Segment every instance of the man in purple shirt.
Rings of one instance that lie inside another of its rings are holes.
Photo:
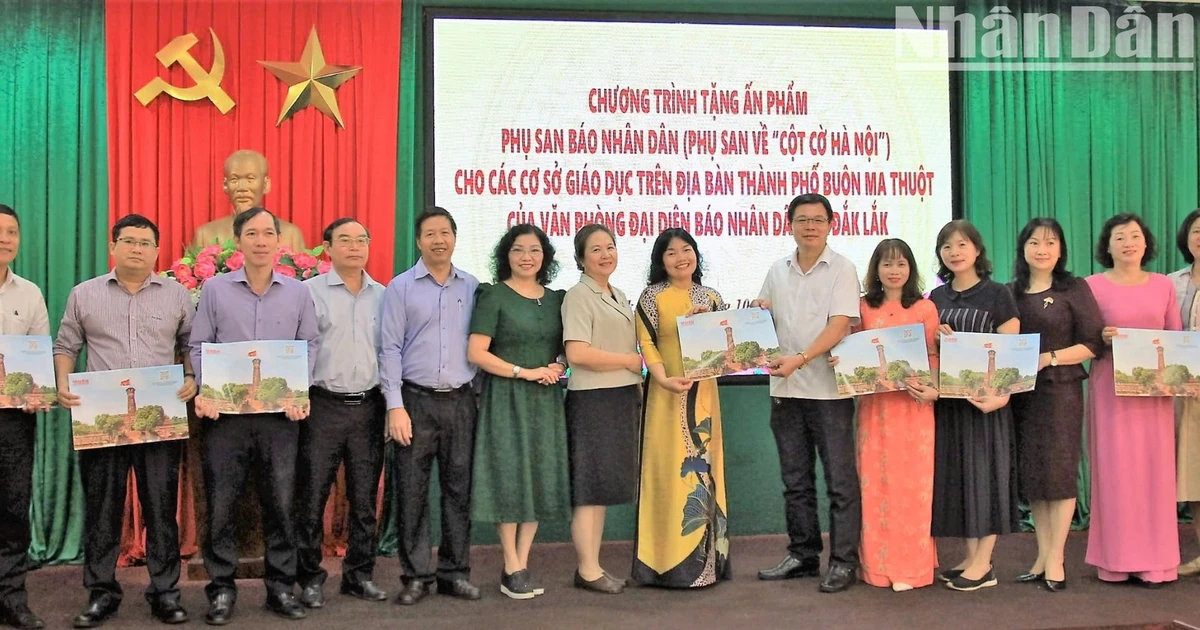
[[[456,223],[445,209],[435,207],[425,211],[414,222],[420,258],[412,268],[394,278],[384,294],[381,331],[380,378],[388,412],[388,438],[396,442],[393,473],[398,486],[400,557],[403,587],[396,602],[410,606],[428,595],[436,574],[437,592],[468,600],[480,599],[479,589],[469,582],[469,504],[477,402],[471,385],[477,370],[467,360],[467,339],[478,279],[450,264],[456,240]],[[434,458],[438,460],[442,504],[442,529],[436,572],[432,569],[428,501],[430,474]]]
[[[308,415],[307,409],[277,413],[224,416],[198,397],[195,412],[202,418],[207,418],[202,456],[207,510],[207,533],[203,551],[205,567],[211,581],[206,590],[211,606],[204,621],[212,626],[230,623],[236,599],[235,571],[238,561],[234,529],[234,507],[251,466],[259,479],[266,567],[267,607],[287,619],[303,619],[307,613],[294,596],[297,568],[295,528],[292,513],[300,420]],[[236,216],[233,226],[235,241],[245,260],[243,269],[211,279],[204,285],[190,340],[192,361],[199,384],[203,384],[201,351],[203,343],[225,343],[258,340],[307,340],[310,382],[318,350],[318,326],[312,294],[301,282],[273,271],[274,259],[279,247],[279,219],[263,208],[253,208]]]
[[[115,263],[112,272],[77,285],[70,293],[53,350],[59,403],[67,409],[80,405],[80,397],[70,391],[70,377],[82,348],[87,345],[86,372],[155,367],[183,361],[185,380],[177,395],[181,401],[191,400],[196,390],[187,343],[195,310],[187,290],[182,285],[152,273],[158,252],[159,231],[153,221],[134,213],[118,220],[112,229],[110,251]],[[161,623],[185,623],[189,618],[179,602],[180,550],[176,515],[181,442],[165,441],[124,445],[80,451],[79,460],[85,495],[84,584],[89,592],[88,604],[72,624],[77,628],[96,628],[117,612],[123,593],[115,573],[119,555],[129,469],[133,467],[146,528],[146,562],[151,581],[145,593],[153,614]]]

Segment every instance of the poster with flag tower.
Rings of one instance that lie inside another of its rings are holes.
[[[955,333],[942,336],[939,357],[939,390],[941,398],[976,398],[986,396],[1000,396],[1031,391],[1035,388],[1040,350],[1040,334]]]
[[[295,409],[307,409],[309,404],[309,383],[307,345],[305,341],[254,341],[216,344],[202,343],[201,360],[201,384],[198,396],[222,414],[248,414],[284,412]]]
[[[914,324],[858,332],[847,336],[829,352],[831,356],[836,356],[838,360],[834,368],[839,394],[842,398],[907,389],[909,384],[929,386],[933,384],[923,325]]]
[[[142,443],[185,439],[189,438],[186,405],[176,397],[184,382],[183,367],[177,365],[75,373],[69,376],[70,391],[79,396],[79,405],[71,409],[73,447],[75,451]]]
[[[778,339],[770,312],[760,308],[740,309],[704,313],[676,318],[685,378],[693,379],[708,379],[726,375],[752,373],[766,373],[770,363],[781,356]]]
[[[1112,339],[1115,392],[1116,396],[1145,397],[1169,397],[1200,396],[1200,331],[1170,331],[1124,328],[1119,328]]]
[[[52,355],[52,342],[50,336],[0,335],[0,408],[42,407],[56,404],[57,394]]]

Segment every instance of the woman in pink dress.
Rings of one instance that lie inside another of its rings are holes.
[[[1145,271],[1141,266],[1155,257],[1155,240],[1138,215],[1120,214],[1105,222],[1096,247],[1096,260],[1109,270],[1086,278],[1104,318],[1103,338],[1108,348],[1093,364],[1088,396],[1090,409],[1088,431],[1091,472],[1091,517],[1086,562],[1098,568],[1098,578],[1111,582],[1135,581],[1149,587],[1176,580],[1180,557],[1176,505],[1174,402],[1168,397],[1116,397],[1111,341],[1121,328],[1181,330],[1181,318],[1172,281],[1164,275]]]
[[[937,563],[936,546],[930,532],[931,527],[934,461],[934,424],[933,401],[939,397],[935,386],[909,385],[908,390],[873,394],[859,399],[857,420],[858,466],[862,497],[862,529],[860,549],[860,574],[865,583],[902,592],[932,584]],[[884,328],[912,324],[923,324],[925,346],[935,383],[938,363],[935,336],[939,322],[937,309],[931,301],[923,298],[915,258],[909,246],[902,239],[884,239],[875,249],[865,277],[866,292],[860,306],[862,323],[858,330]]]

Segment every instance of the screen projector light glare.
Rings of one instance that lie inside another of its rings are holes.
[[[787,203],[799,193],[820,192],[831,200],[834,212],[829,245],[855,263],[861,280],[876,243],[887,237],[903,238],[914,250],[926,288],[934,286],[936,232],[952,217],[952,164],[948,65],[907,69],[896,30],[879,28],[736,25],[434,17],[432,25],[433,118],[431,203],[449,209],[459,225],[455,264],[487,282],[492,281],[491,258],[495,244],[511,225],[531,222],[549,233],[563,269],[551,287],[565,289],[579,281],[573,258],[573,236],[585,223],[603,222],[615,232],[620,261],[610,281],[635,300],[645,285],[653,241],[665,228],[684,227],[695,237],[704,258],[704,280],[735,308],[756,298],[770,265],[796,248],[786,217]],[[920,44],[947,49],[945,30],[905,30],[906,45]]]

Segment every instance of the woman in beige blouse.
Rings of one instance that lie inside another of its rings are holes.
[[[1198,538],[1200,538],[1200,401],[1193,398],[1179,398],[1176,407],[1177,459],[1177,501],[1189,503]],[[1183,330],[1200,330],[1200,228],[1200,208],[1193,211],[1184,219],[1177,235],[1177,246],[1188,266],[1169,275],[1175,286],[1178,304],[1181,308]],[[1180,576],[1200,575],[1200,556],[1180,565],[1178,572]]]
[[[582,227],[574,239],[576,266],[583,272],[579,283],[567,292],[562,308],[565,351],[571,368],[566,405],[573,513],[572,536],[580,563],[574,577],[575,587],[610,594],[622,593],[626,581],[610,576],[598,563],[607,506],[634,502],[636,490],[642,371],[642,360],[637,351],[633,310],[624,293],[608,283],[618,261],[613,233],[603,225],[593,224]]]

